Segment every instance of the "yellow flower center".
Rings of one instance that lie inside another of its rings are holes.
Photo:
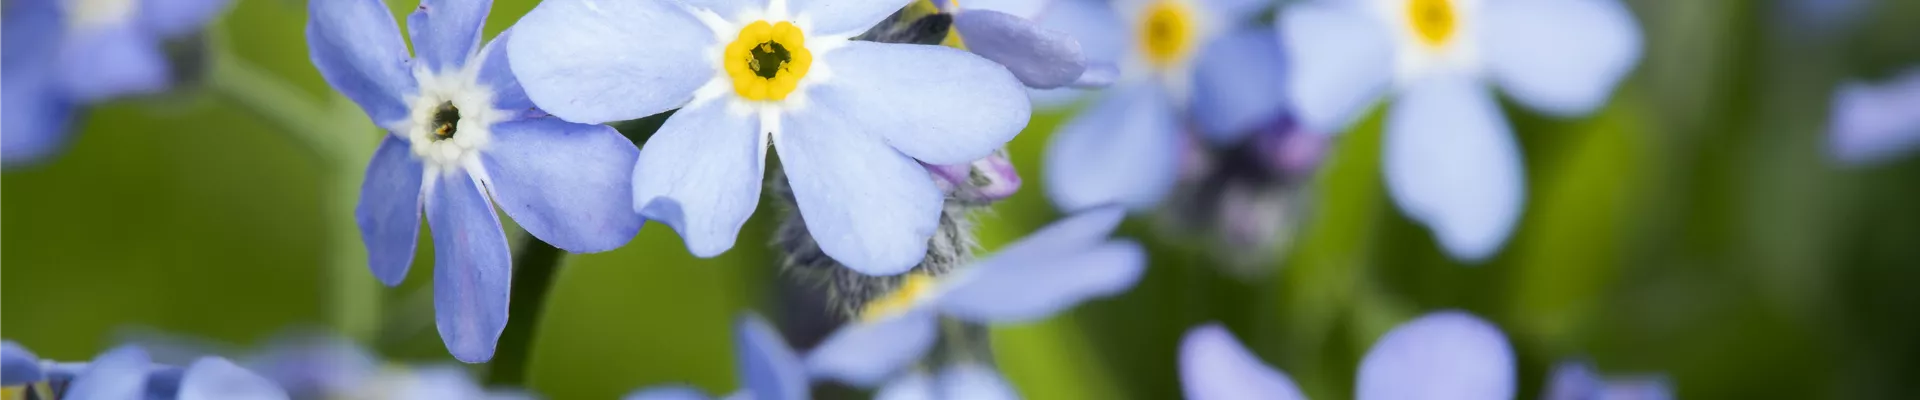
[[[906,276],[900,287],[888,295],[872,300],[865,305],[860,312],[860,318],[864,321],[873,321],[899,314],[909,309],[935,286],[935,278],[924,274],[915,273]]]
[[[763,21],[757,21],[742,28],[738,38],[727,46],[724,52],[722,63],[732,80],[735,91],[740,97],[757,101],[783,101],[797,87],[799,80],[806,76],[812,61],[812,56],[804,44],[804,36],[798,28],[788,22],[782,21],[776,25]]]
[[[1149,6],[1138,30],[1140,45],[1147,60],[1156,67],[1164,67],[1176,64],[1188,58],[1194,50],[1195,23],[1193,11],[1181,1],[1167,0],[1157,2]]]
[[[1423,44],[1433,47],[1441,47],[1448,43],[1456,31],[1457,23],[1457,15],[1452,0],[1408,0],[1408,22],[1412,27],[1415,34]]]

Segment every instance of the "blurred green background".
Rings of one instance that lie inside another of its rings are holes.
[[[1641,66],[1604,111],[1582,120],[1551,120],[1510,104],[1505,107],[1526,153],[1528,194],[1524,220],[1503,252],[1482,266],[1459,266],[1440,253],[1427,231],[1398,214],[1380,183],[1378,116],[1339,137],[1331,159],[1311,188],[1313,208],[1275,273],[1256,279],[1232,278],[1202,248],[1174,240],[1141,218],[1123,230],[1152,249],[1148,275],[1131,294],[1091,304],[1043,323],[998,328],[993,335],[1001,368],[1027,397],[1042,399],[1175,398],[1179,391],[1174,359],[1180,334],[1201,322],[1223,321],[1262,358],[1290,373],[1314,399],[1349,398],[1357,362],[1379,334],[1416,315],[1441,308],[1464,308],[1499,324],[1520,354],[1522,398],[1535,398],[1552,363],[1573,358],[1591,359],[1602,371],[1666,373],[1682,398],[1901,398],[1920,391],[1920,273],[1920,156],[1868,167],[1844,167],[1829,158],[1823,133],[1833,86],[1847,78],[1882,78],[1920,62],[1920,1],[1880,1],[1851,20],[1814,19],[1778,0],[1632,0],[1648,43]],[[297,327],[324,327],[357,318],[382,328],[343,326],[389,357],[412,362],[451,362],[432,328],[427,245],[403,287],[380,288],[365,268],[340,270],[333,254],[360,246],[340,205],[351,207],[363,160],[319,161],[280,126],[213,89],[191,88],[164,98],[119,102],[93,109],[68,153],[47,165],[6,171],[0,185],[0,322],[5,336],[56,360],[84,360],[113,345],[131,328],[145,328],[246,347]],[[719,394],[735,388],[728,324],[743,309],[775,313],[776,263],[766,243],[780,216],[764,204],[733,251],[717,259],[694,259],[669,228],[650,223],[631,244],[614,252],[568,257],[560,268],[533,341],[526,385],[549,398],[610,398],[649,385],[682,381]],[[245,0],[211,34],[224,50],[293,84],[315,103],[332,93],[307,60],[304,5],[297,1]],[[1010,146],[1029,186],[981,220],[989,250],[1059,217],[1039,191],[1038,157],[1050,131],[1067,113],[1044,113]],[[498,0],[487,28],[490,35],[508,27],[534,1]],[[374,145],[377,133],[351,112],[340,135]],[[390,1],[398,16],[415,4]]]

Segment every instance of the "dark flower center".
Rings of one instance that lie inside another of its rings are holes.
[[[436,108],[433,115],[433,130],[436,140],[443,140],[451,138],[457,133],[457,127],[460,117],[460,111],[449,102],[445,102]]]
[[[751,58],[748,65],[750,70],[757,76],[768,79],[774,78],[782,67],[791,60],[790,54],[786,48],[777,42],[769,41],[756,46],[750,50]]]

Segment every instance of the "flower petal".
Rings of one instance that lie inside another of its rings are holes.
[[[1194,96],[1193,113],[1204,137],[1216,145],[1230,145],[1240,141],[1264,125],[1273,123],[1284,115],[1287,105],[1286,61],[1277,38],[1269,31],[1262,29],[1248,29],[1222,35],[1209,43],[1198,61],[1194,75]]]
[[[1264,8],[1274,3],[1268,0],[1200,0],[1199,2],[1205,7],[1207,11],[1230,26],[1237,26],[1244,22],[1256,19],[1255,15]]]
[[[906,272],[925,257],[927,242],[937,227],[944,197],[927,171],[912,159],[882,143],[880,139],[842,116],[837,108],[815,107],[784,117],[784,126],[773,136],[788,182],[809,232],[828,256],[853,270],[870,275],[892,275]]]
[[[406,120],[408,111],[404,98],[416,92],[417,83],[411,74],[407,46],[402,42],[397,25],[385,5],[379,0],[309,1],[308,42],[312,62],[329,84],[359,105],[371,118],[375,124],[384,125]]]
[[[482,64],[477,78],[479,83],[491,90],[495,109],[513,111],[522,111],[534,109],[535,105],[531,101],[510,68],[507,44],[513,33],[510,28],[496,37],[482,48],[480,55]]]
[[[0,386],[15,386],[43,380],[45,375],[42,370],[39,358],[32,352],[12,341],[0,341]]]
[[[0,81],[5,82],[0,87],[0,162],[8,166],[24,165],[42,161],[58,151],[68,142],[67,132],[74,108],[72,100],[60,92],[57,78],[61,72],[58,57],[64,33],[60,3],[50,0],[9,2],[0,27]]]
[[[983,10],[994,11],[1025,19],[1032,19],[1040,15],[1041,11],[1061,0],[965,0],[962,6],[969,11],[978,11]]]
[[[969,10],[954,17],[953,28],[959,31],[969,51],[1005,66],[1026,86],[1043,89],[1059,87],[1074,83],[1088,68],[1078,42],[1064,33],[1042,27],[1032,21],[1012,15],[992,10]]]
[[[929,164],[960,164],[987,157],[1017,135],[1026,125],[1032,111],[1023,87],[1005,67],[960,50],[946,47],[854,41],[822,57],[839,78],[812,89],[824,108],[829,108],[845,117],[852,131],[884,139],[892,148]]]
[[[453,366],[431,366],[422,368],[413,368],[399,373],[406,374],[399,378],[400,382],[394,384],[397,388],[383,389],[391,394],[388,398],[401,399],[494,399],[470,377],[464,369]]]
[[[1219,324],[1208,324],[1190,330],[1182,340],[1179,357],[1181,386],[1188,400],[1306,400],[1305,396],[1287,375],[1263,363],[1232,336],[1230,332]]]
[[[1104,206],[1079,212],[1041,228],[1030,234],[1000,249],[997,254],[985,260],[990,261],[999,258],[1025,258],[1046,257],[1089,249],[1107,242],[1107,239],[1120,224],[1126,215],[1125,209],[1118,206]]]
[[[799,359],[776,330],[763,319],[756,315],[747,315],[736,321],[734,337],[737,348],[737,358],[744,385],[756,400],[803,400],[808,399],[810,386],[807,374]]]
[[[501,332],[506,325],[510,287],[511,263],[507,240],[492,206],[471,177],[463,172],[438,178],[426,203],[426,209],[435,249],[434,291],[437,328],[450,353],[458,360],[471,363],[484,362],[491,358]]]
[[[621,400],[705,400],[711,398],[699,389],[689,386],[669,386],[649,388],[633,392],[624,396]]]
[[[1158,204],[1173,186],[1178,175],[1178,159],[1184,144],[1173,107],[1158,89],[1147,83],[1115,88],[1091,108],[1074,117],[1056,132],[1045,150],[1043,174],[1045,189],[1057,208],[1069,212],[1110,204],[1119,204],[1136,211],[1149,209]]]
[[[1597,374],[1589,364],[1577,361],[1563,361],[1555,366],[1541,397],[1546,400],[1574,400],[1595,399],[1618,400],[1668,400],[1674,398],[1671,387],[1663,377],[1640,377],[1617,380],[1609,380]]]
[[[630,197],[632,168],[640,150],[610,126],[571,123],[548,117],[496,124],[492,128],[492,145],[481,155],[493,200],[518,224],[539,239],[571,252],[584,253],[607,251],[622,246],[636,235],[644,221],[633,211]]]
[[[792,13],[796,20],[805,22],[810,26],[801,26],[812,36],[841,36],[850,37],[864,32],[876,25],[890,15],[908,5],[913,0],[789,0]]]
[[[694,91],[715,77],[718,59],[709,59],[708,50],[717,40],[712,31],[671,0],[600,1],[578,0],[543,1],[516,23],[514,38],[507,46],[510,65],[531,99],[542,109],[571,122],[601,123],[642,118],[676,108],[690,100]]]
[[[874,392],[873,400],[936,400],[941,398],[935,396],[934,383],[932,377],[921,370],[916,369],[890,380]]]
[[[930,310],[918,309],[877,321],[857,321],[848,323],[827,337],[806,356],[806,365],[814,377],[835,380],[862,387],[870,387],[880,383],[919,359],[930,350],[936,338],[937,318]]]
[[[422,185],[424,166],[413,157],[409,143],[388,134],[376,150],[367,168],[355,214],[364,244],[367,248],[369,266],[375,277],[388,286],[396,286],[404,279],[415,254],[422,207],[425,200]]]
[[[150,358],[145,351],[136,346],[127,345],[115,348],[97,357],[90,363],[75,377],[62,399],[140,399],[145,395],[148,371],[151,365]]]
[[[92,103],[123,96],[156,93],[166,89],[171,84],[171,72],[158,38],[132,24],[121,24],[80,32],[69,33],[67,40],[72,41],[60,55],[61,81],[70,96],[83,103]]]
[[[724,102],[714,101],[689,106],[678,111],[647,141],[631,171],[632,189],[630,207],[646,218],[666,223],[682,236],[689,252],[699,257],[715,257],[733,247],[740,230],[759,204],[765,166],[766,140],[757,117],[732,114]]]
[[[288,399],[288,394],[276,384],[223,358],[217,357],[204,357],[195,361],[185,372],[180,383],[178,400],[253,400]]]
[[[1485,10],[1485,50],[1493,78],[1520,103],[1551,115],[1572,116],[1590,113],[1604,104],[1614,88],[1633,68],[1641,56],[1643,39],[1632,14],[1619,0],[1535,0],[1490,3]]]
[[[1393,80],[1394,49],[1386,27],[1373,17],[1361,2],[1334,2],[1320,1],[1294,3],[1282,8],[1277,25],[1289,66],[1288,90],[1297,114],[1310,132],[1337,132],[1343,129],[1374,103],[1389,86]]]
[[[1001,376],[990,367],[969,362],[942,368],[937,376],[930,376],[917,370],[890,381],[875,393],[875,400],[928,400],[951,399],[986,400],[1012,400],[1020,398]]]
[[[417,8],[408,18],[408,29],[416,57],[424,62],[433,71],[454,71],[464,66],[480,48],[482,31],[492,5],[492,0],[421,0]]]
[[[1084,250],[1063,252],[1043,257],[996,257],[956,273],[956,282],[940,295],[937,301],[943,312],[960,319],[981,323],[1021,323],[1045,318],[1093,299],[1117,295],[1133,287],[1144,272],[1146,257],[1144,250],[1135,242],[1124,240],[1117,240]]]
[[[1410,88],[1398,101],[1388,117],[1384,151],[1386,179],[1393,199],[1408,216],[1429,226],[1448,253],[1464,262],[1485,260],[1500,249],[1516,225],[1524,204],[1525,186],[1519,152],[1507,123],[1489,92],[1465,78],[1439,78]]]
[[[213,20],[232,8],[234,1],[228,0],[141,0],[138,13],[145,28],[165,38],[173,38],[194,33],[205,27]]]
[[[1504,336],[1497,327],[1473,315],[1459,311],[1442,311],[1428,314],[1394,328],[1381,338],[1361,361],[1356,396],[1357,400],[1418,399],[1443,400],[1498,400],[1515,398],[1515,370],[1513,354]]]
[[[1876,85],[1854,82],[1843,84],[1834,97],[1829,142],[1836,157],[1846,162],[1863,164],[1882,161],[1920,148],[1920,112],[1914,112],[1920,109],[1920,68],[1905,73],[1891,82]]]
[[[1111,5],[1102,0],[1051,0],[1036,16],[1025,16],[1019,13],[1008,12],[1013,15],[1022,16],[1040,23],[1042,27],[1060,32],[1078,41],[1089,62],[1119,63],[1133,47],[1134,43],[1127,24]],[[1021,0],[1003,0],[1027,3],[1040,3],[1036,1]],[[969,8],[977,8],[971,0],[966,0]]]

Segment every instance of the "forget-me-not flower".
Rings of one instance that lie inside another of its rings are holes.
[[[901,372],[928,352],[935,342],[942,315],[971,323],[1017,323],[1046,317],[1090,299],[1114,295],[1133,287],[1145,269],[1145,253],[1134,241],[1107,239],[1125,214],[1118,206],[1087,211],[1057,222],[1002,249],[998,254],[938,278],[912,274],[897,292],[869,303],[856,320],[832,334],[807,356],[807,364],[814,376],[870,387],[889,379],[912,379],[916,375]]]
[[[1090,64],[1078,40],[1066,32],[1046,27],[1033,21],[1051,6],[1052,0],[929,0],[942,12],[953,16],[952,28],[967,50],[1005,66],[1029,88],[1050,89],[1068,86],[1079,87],[1099,87],[1110,83],[1117,73],[1112,65],[1106,63]]]
[[[855,270],[872,275],[901,274],[922,260],[939,219],[943,196],[921,164],[950,165],[972,162],[992,154],[1025,127],[1031,110],[1022,85],[1002,66],[964,51],[937,46],[849,41],[907,4],[910,0],[635,0],[631,1],[553,0],[543,2],[517,24],[510,60],[536,105],[569,121],[595,123],[639,118],[679,108],[646,144],[633,171],[633,210],[676,229],[693,255],[710,258],[731,248],[742,226],[758,204],[769,143],[776,149],[805,225],[827,255]]]
[[[1487,84],[1496,83],[1521,104],[1550,115],[1571,116],[1590,113],[1605,104],[1615,85],[1632,69],[1641,55],[1641,36],[1631,13],[1619,0],[1317,0],[1286,6],[1278,16],[1279,35],[1291,57],[1291,95],[1299,117],[1310,131],[1333,132],[1346,128],[1384,95],[1396,95],[1395,106],[1387,115],[1383,154],[1385,179],[1393,199],[1407,216],[1430,227],[1445,250],[1457,259],[1476,261],[1488,258],[1502,246],[1516,224],[1524,204],[1525,183],[1519,147]]]
[[[616,249],[635,236],[642,222],[628,205],[629,169],[639,153],[634,145],[609,126],[570,123],[547,115],[532,105],[507,66],[508,32],[482,47],[481,32],[491,1],[424,0],[407,21],[417,57],[410,59],[394,20],[380,0],[311,1],[308,37],[313,63],[331,85],[361,106],[375,124],[388,131],[368,166],[356,215],[374,275],[386,285],[397,285],[405,276],[414,253],[423,208],[435,246],[434,288],[437,329],[449,350],[459,361],[480,362],[490,359],[507,317],[511,251],[494,208],[495,204],[536,238],[573,253]]]
[[[1394,328],[1379,339],[1361,361],[1355,396],[1359,400],[1511,400],[1515,394],[1515,358],[1503,333],[1487,321],[1461,311],[1442,311],[1428,314]],[[1305,400],[1305,396],[1287,375],[1261,362],[1220,325],[1206,325],[1191,330],[1182,341],[1179,359],[1182,385],[1187,398],[1193,400]]]
[[[1086,40],[1120,40],[1119,44],[1089,42],[1089,55],[1098,61],[1105,52],[1118,63],[1119,79],[1104,97],[1061,127],[1047,146],[1043,171],[1049,196],[1060,209],[1076,210],[1115,202],[1138,211],[1156,206],[1175,185],[1190,125],[1213,145],[1235,145],[1262,125],[1282,117],[1287,109],[1284,58],[1272,32],[1254,27],[1254,14],[1270,4],[1260,0],[1124,0],[1094,7],[1065,0],[1048,18],[1078,28],[1062,29]]]
[[[1829,133],[1829,142],[1832,154],[1843,162],[1861,164],[1880,162],[1912,151],[1920,145],[1920,68],[1906,72],[1886,83],[1878,84],[1850,82],[1843,85],[1834,96]]]
[[[737,366],[741,382],[746,388],[724,398],[733,399],[778,400],[804,400],[810,398],[810,381],[798,357],[772,326],[756,315],[748,314],[737,319],[734,331]],[[643,389],[625,396],[624,400],[703,400],[711,397],[696,388],[675,385]]]
[[[138,399],[185,400],[262,400],[287,399],[288,395],[271,381],[220,357],[200,357],[185,368],[154,364],[146,351],[136,346],[122,346],[106,352],[87,363],[61,363],[42,360],[16,343],[8,341],[0,344],[0,393],[5,393],[0,398],[13,399],[30,392],[41,398],[55,398],[73,400],[115,400]]]
[[[82,106],[118,97],[156,93],[168,88],[176,76],[163,48],[164,41],[192,35],[231,6],[230,0],[22,0],[6,2],[0,25],[0,117],[0,159],[10,166],[43,161],[69,142],[66,133]]]

